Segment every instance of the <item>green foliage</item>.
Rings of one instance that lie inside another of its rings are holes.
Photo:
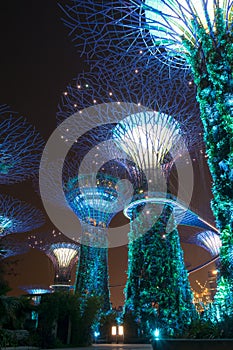
[[[38,330],[39,340],[39,345],[44,348],[58,347],[68,343],[74,346],[83,345],[89,345],[92,340],[92,327],[96,319],[100,305],[100,300],[96,297],[88,297],[83,301],[77,294],[73,295],[65,292],[58,293],[49,294],[42,297],[41,303],[38,308],[39,318]],[[69,337],[69,329],[70,331],[70,340]]]
[[[4,278],[4,269],[2,261],[0,261],[0,296],[3,295],[5,295],[11,290],[7,282]],[[0,249],[1,251],[1,247],[0,245]]]
[[[232,233],[233,227],[233,136],[233,41],[232,31],[227,30],[223,14],[221,9],[217,8],[216,17],[215,31],[210,34],[205,31],[203,27],[199,27],[197,33],[199,46],[194,48],[187,41],[183,40],[184,44],[189,52],[188,59],[191,66],[194,78],[197,88],[197,99],[200,105],[201,118],[204,126],[204,136],[208,158],[208,164],[213,181],[212,190],[214,198],[212,202],[212,209],[216,219],[217,226],[221,233],[222,246],[220,255],[221,259],[221,273],[223,280],[219,281],[219,297],[221,300],[221,292],[222,288],[230,294],[226,297],[222,301],[222,305],[232,299],[233,295],[232,293],[233,277],[231,250],[233,242],[233,237]]]
[[[81,345],[86,346],[91,344],[93,337],[93,325],[95,322],[97,318],[99,309],[100,309],[100,301],[98,297],[90,297],[86,299],[86,300],[79,322],[75,323],[74,324],[75,330],[73,327],[72,334],[72,344],[75,345]]]
[[[137,325],[140,335],[144,337],[149,337],[155,328],[163,329],[164,333],[170,336],[182,332],[183,326],[191,321],[191,319],[195,314],[187,272],[184,265],[183,253],[180,244],[179,235],[171,216],[172,212],[171,208],[165,207],[160,217],[156,218],[152,213],[157,211],[153,207],[150,207],[150,218],[142,217],[134,219],[131,225],[129,252],[128,277],[126,288],[126,293],[125,316],[129,314]],[[151,228],[143,235],[139,234],[143,232],[145,225],[145,220],[151,220],[151,217],[158,220],[152,221]],[[132,240],[132,236],[136,233],[139,238]]]
[[[29,299],[23,296],[19,297],[12,297],[4,295],[0,296],[0,326],[1,328],[12,329],[24,329],[25,321],[29,314],[30,315],[32,308]]]
[[[101,309],[106,312],[110,310],[110,296],[108,282],[108,250],[104,248],[98,248],[85,245],[81,245],[80,259],[79,264],[77,272],[77,278],[76,289],[80,295],[85,296],[94,296],[101,297],[102,302]]]
[[[182,338],[203,339],[209,339],[218,338],[220,337],[219,326],[209,320],[203,320],[199,318],[194,320],[187,326],[182,335]]]
[[[112,310],[111,312],[105,313],[102,314],[98,323],[99,323],[99,330],[102,338],[106,339],[107,342],[109,342],[111,338],[111,327],[117,324],[117,315],[116,311]]]
[[[17,340],[15,335],[4,329],[1,329],[0,327],[0,348],[13,347],[17,346],[18,344]]]
[[[226,313],[219,324],[219,336],[222,338],[233,338],[233,314],[230,315],[232,316],[228,316]]]
[[[183,338],[204,339],[216,339],[225,338],[229,339],[233,338],[233,316],[229,316],[225,313],[223,317],[219,321],[215,316],[213,319],[209,318],[203,318],[201,317],[193,321],[185,328],[183,333],[181,337]]]
[[[139,326],[137,322],[136,321],[134,313],[129,310],[124,315],[123,321],[124,325],[124,331],[126,340],[128,338],[134,339],[138,337],[138,332]]]

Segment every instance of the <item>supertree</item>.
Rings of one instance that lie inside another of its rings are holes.
[[[84,125],[93,123],[92,115],[104,125],[118,122],[117,126],[111,130],[111,136],[136,166],[145,175],[136,179],[138,185],[135,199],[144,198],[140,204],[142,208],[148,201],[144,197],[159,190],[165,190],[155,186],[161,178],[166,181],[166,177],[162,175],[162,171],[167,174],[174,164],[179,163],[178,159],[184,159],[184,163],[189,162],[188,156],[184,158],[184,153],[193,146],[198,144],[200,130],[195,120],[196,107],[191,112],[187,102],[185,91],[189,94],[189,86],[180,84],[181,93],[178,87],[179,75],[175,74],[170,87],[164,84],[160,85],[159,82],[164,81],[164,71],[156,72],[154,79],[148,79],[144,70],[129,81],[123,80],[114,82],[113,76],[104,72],[96,75],[96,80],[90,76],[79,76],[72,86],[68,87],[63,96],[63,103],[59,112],[59,119],[64,119],[76,112],[77,118],[77,124],[80,129]],[[178,329],[182,323],[190,319],[193,310],[192,301],[187,275],[183,262],[183,256],[180,248],[179,237],[175,223],[171,224],[172,230],[166,234],[166,225],[174,207],[152,203],[147,205],[144,218],[132,220],[132,231],[130,235],[129,260],[129,271],[132,271],[132,264],[137,271],[129,272],[126,307],[133,310],[138,321],[141,321],[141,330],[149,332],[153,322],[158,322],[155,306],[160,304],[160,325],[170,332]],[[164,260],[164,266],[173,266],[166,269],[167,276],[164,280],[171,289],[168,297],[167,291],[162,292],[155,289],[157,281],[160,275],[161,260],[156,262],[155,248],[159,241],[160,245],[159,250],[161,254],[160,258]],[[140,287],[138,271],[142,271],[144,262],[148,275]],[[156,214],[154,208],[161,208],[162,216],[157,223],[153,222]],[[69,128],[65,129],[63,138],[68,140],[75,128]],[[101,102],[105,102],[109,109],[106,113],[102,113]],[[96,112],[88,114],[87,106],[93,104],[92,109]],[[132,215],[136,212],[140,205],[136,205]],[[142,79],[147,79],[148,84],[142,84]],[[115,122],[111,117],[112,113],[115,117]],[[130,289],[135,291],[133,297]],[[149,187],[151,192],[146,193]],[[176,102],[175,106],[170,102]],[[168,310],[172,310],[172,316]],[[83,104],[86,109],[82,110]],[[149,210],[151,215],[146,214]],[[136,131],[132,132],[134,126]],[[147,221],[148,226],[144,227]],[[163,325],[167,321],[167,326]]]
[[[197,87],[197,99],[200,105],[201,117],[204,128],[204,136],[208,158],[208,162],[213,181],[212,188],[214,198],[212,202],[212,209],[216,219],[217,226],[221,233],[222,246],[220,255],[221,261],[221,277],[219,281],[219,292],[227,303],[231,304],[232,292],[232,270],[230,266],[230,254],[232,243],[232,230],[233,226],[232,215],[233,182],[232,171],[232,142],[233,138],[232,113],[232,1],[201,0],[197,1],[163,0],[130,0],[98,3],[91,1],[80,4],[84,8],[79,17],[79,4],[72,2],[66,9],[68,16],[67,21],[73,33],[77,32],[77,27],[82,21],[83,15],[83,30],[80,36],[86,39],[90,34],[89,42],[96,44],[92,47],[92,51],[98,46],[97,52],[104,52],[103,48],[111,47],[112,51],[117,51],[121,46],[128,47],[125,54],[135,51],[136,55],[146,59],[150,66],[152,56],[161,60],[167,64],[180,69],[190,67]],[[93,26],[96,20],[98,26]]]
[[[31,296],[32,300],[36,306],[37,305],[40,304],[42,294],[48,294],[52,292],[51,288],[47,288],[42,285],[28,285],[26,286],[21,286],[20,289],[21,289],[29,295]]]
[[[109,143],[105,148],[102,144],[109,139],[109,134],[112,124],[107,113],[110,107],[106,105],[106,109],[98,112],[97,119],[100,125],[94,123],[89,113],[88,118],[80,114],[80,119],[85,119],[87,132],[82,131],[83,124],[77,120],[75,126],[68,120],[64,129],[63,124],[59,125],[60,137],[61,142],[67,143],[75,137],[75,132],[81,131],[81,135],[77,140],[76,138],[70,154],[63,162],[63,189],[66,195],[66,199],[61,206],[67,207],[67,203],[79,219],[81,225],[82,235],[78,240],[81,244],[80,261],[78,265],[77,278],[77,286],[76,290],[83,295],[89,294],[94,294],[103,297],[103,305],[102,309],[105,311],[110,309],[110,300],[108,282],[108,247],[115,238],[111,235],[107,236],[109,231],[108,226],[111,220],[123,207],[128,195],[128,191],[122,192],[123,184],[118,184],[119,176],[124,174],[126,167],[121,165],[119,160],[111,164],[107,162],[113,158],[113,154],[108,156]],[[54,191],[47,188],[55,185],[57,173],[56,167],[60,160],[55,161],[55,166],[51,166],[51,162],[46,160],[42,163],[40,175],[42,182],[44,180],[46,189],[42,197],[47,201],[61,200],[62,196],[57,195],[56,186]],[[86,106],[92,106],[93,101],[88,98],[88,92],[85,91],[83,100],[81,97],[78,101],[79,105]],[[61,121],[73,114],[63,105],[64,109],[60,108],[59,119]],[[49,174],[49,178],[46,177],[45,174]],[[114,235],[117,241],[119,238]],[[119,157],[118,153],[115,158]],[[101,150],[99,145],[101,142]]]
[[[103,311],[110,310],[110,300],[108,280],[108,251],[109,241],[114,237],[110,237],[108,227],[112,219],[123,206],[125,201],[127,201],[127,192],[123,189],[119,192],[119,179],[104,173],[103,170],[97,174],[89,174],[70,179],[65,187],[65,192],[70,205],[81,221],[82,232],[81,243],[82,243],[80,261],[77,273],[77,291],[83,294],[94,294],[103,297]],[[114,171],[115,175],[120,173],[115,164]]]
[[[10,184],[22,181],[37,173],[39,168],[40,157],[43,149],[44,144],[43,140],[33,126],[32,126],[22,117],[12,114],[5,109],[4,108],[2,113],[0,110],[0,133],[1,143],[0,147],[1,151],[0,166],[0,184]]]
[[[51,233],[45,232],[41,232],[28,236],[28,246],[31,248],[40,250],[44,252],[49,258],[52,261],[54,269],[54,281],[51,287],[55,290],[68,290],[72,288],[71,281],[71,271],[74,266],[77,262],[79,258],[79,254],[80,246],[76,243],[66,237],[60,232],[56,232],[54,229]]]
[[[124,184],[119,182],[119,175],[124,180],[124,173],[127,172],[126,165],[122,166],[119,160],[109,162],[112,158],[113,154],[109,155],[110,142],[105,146],[109,148],[105,148],[103,153],[99,148],[99,142],[104,142],[108,137],[109,125],[107,124],[101,129],[97,128],[91,129],[77,140],[65,160],[58,159],[53,162],[48,162],[46,158],[44,163],[41,164],[40,175],[41,181],[45,181],[45,190],[43,196],[44,200],[62,208],[63,217],[69,218],[65,213],[69,214],[70,206],[80,221],[81,235],[77,236],[77,226],[69,235],[70,238],[81,243],[80,259],[77,270],[77,276],[76,291],[83,296],[96,295],[103,298],[102,310],[106,311],[110,309],[110,299],[108,281],[108,246],[115,243],[114,238],[121,240],[115,235],[108,235],[108,226],[111,220],[119,210],[122,210],[128,194],[127,187],[124,192]],[[59,195],[59,182],[57,178],[57,167],[62,160],[63,171],[63,190],[66,196],[66,201],[62,201],[62,193]],[[59,138],[63,143],[75,133],[74,127],[71,125],[69,130],[60,128],[62,135],[65,131],[69,136]]]
[[[79,252],[80,248],[78,244],[74,243],[61,242],[59,243],[55,243],[48,246],[45,250],[46,255],[50,258],[53,264],[55,271],[55,276],[54,283],[51,287],[56,290],[57,289],[63,289],[67,286],[70,290],[71,284],[71,271],[73,267],[77,262],[79,258]]]
[[[2,237],[12,233],[26,232],[32,230],[41,226],[45,223],[45,218],[41,211],[35,208],[29,204],[23,201],[14,198],[9,195],[0,194],[0,237]]]
[[[162,112],[147,111],[128,116],[119,123],[112,132],[119,147],[123,148],[140,168],[145,172],[148,182],[148,190],[140,190],[142,199],[138,200],[138,194],[133,203],[130,213],[131,224],[129,252],[128,277],[126,289],[126,313],[133,312],[139,322],[141,332],[148,334],[155,326],[170,334],[181,331],[185,323],[190,322],[193,312],[192,296],[189,287],[188,278],[183,259],[183,254],[180,244],[179,236],[173,214],[173,205],[153,203],[152,198],[163,196],[167,189],[164,174],[168,175],[172,166],[187,149],[184,140],[189,134],[182,133],[179,122],[169,115]]]

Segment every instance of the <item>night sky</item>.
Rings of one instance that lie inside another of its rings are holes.
[[[61,94],[65,91],[66,86],[78,73],[87,68],[68,36],[68,32],[61,21],[62,13],[55,0],[43,0],[39,1],[24,0],[16,1],[1,2],[0,8],[1,44],[1,53],[0,57],[1,73],[0,85],[1,95],[1,104],[8,104],[12,110],[27,118],[36,128],[46,141],[56,126],[56,113]],[[41,252],[32,251],[18,258],[16,264],[8,266],[9,279],[12,290],[11,294],[19,293],[15,286],[27,284],[48,284],[52,282],[52,264]],[[126,278],[125,271],[127,267],[127,246],[111,249],[109,254],[110,266],[110,284],[115,287],[111,288],[113,306],[123,305],[123,285]],[[211,195],[210,190],[210,177],[205,165],[205,178],[201,177],[202,172],[198,174],[196,181],[197,190],[194,196],[194,203],[205,219],[213,221],[208,202]],[[11,186],[2,186],[1,191],[16,196],[20,199],[25,200],[42,208],[42,205],[30,182]],[[192,262],[195,258],[191,249],[186,247],[186,260]],[[202,261],[204,257],[210,256],[200,248],[195,255]],[[49,221],[41,230],[52,230],[53,226]],[[205,280],[206,274],[201,274],[200,279]],[[198,198],[201,192],[203,197]],[[193,275],[192,280],[197,279]]]

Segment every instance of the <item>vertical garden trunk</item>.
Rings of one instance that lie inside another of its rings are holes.
[[[195,49],[186,42],[184,43],[189,51],[190,54],[188,60],[192,68],[195,83],[197,87],[197,99],[200,105],[200,111],[204,129],[204,135],[209,168],[213,179],[212,186],[213,197],[212,204],[212,209],[216,220],[216,224],[221,234],[222,246],[220,256],[221,260],[220,277],[218,283],[218,291],[215,298],[221,302],[223,311],[231,312],[232,310],[228,307],[232,304],[233,292],[232,251],[233,243],[232,231],[233,229],[233,77],[232,73],[233,63],[233,38],[231,33],[226,31],[226,26],[223,18],[221,8],[216,11],[216,29],[215,34],[207,34],[203,28],[199,28],[198,34],[201,42],[201,46]]]
[[[135,236],[139,231],[143,232],[143,226],[147,219],[145,214],[143,219],[135,218],[131,223],[129,250],[128,279],[126,289],[126,297],[125,314],[129,313],[133,314],[140,330],[140,335],[150,336],[153,331],[158,327],[164,335],[181,334],[184,326],[190,322],[191,318],[195,314],[187,272],[184,265],[183,254],[180,244],[179,235],[174,220],[169,220],[169,230],[167,230],[168,226],[168,220],[172,212],[172,207],[165,206],[159,219],[154,222],[152,227],[143,235],[135,240]],[[153,205],[150,205],[150,221],[153,216]]]

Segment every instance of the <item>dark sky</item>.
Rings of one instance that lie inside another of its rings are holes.
[[[77,73],[83,69],[83,63],[79,56],[79,54],[68,37],[68,32],[61,20],[62,13],[55,0],[44,0],[37,2],[27,0],[19,1],[1,2],[1,8],[0,13],[1,19],[0,23],[1,29],[1,45],[2,49],[0,58],[1,62],[1,101],[10,105],[12,109],[27,117],[36,127],[44,137],[48,137],[55,126],[55,118],[56,110],[60,97],[66,86]]]
[[[55,0],[44,0],[38,1],[22,0],[20,1],[2,1],[0,6],[1,46],[0,64],[1,68],[0,91],[0,103],[9,105],[12,110],[26,117],[28,121],[32,123],[46,140],[56,126],[56,112],[60,97],[66,86],[84,67],[83,61],[68,36],[68,32],[61,20],[62,13]],[[51,263],[39,252],[32,252],[19,258],[19,263],[15,266],[16,276],[10,276],[13,294],[18,291],[14,288],[18,285],[51,282]],[[110,283],[116,287],[111,289],[112,293],[113,305],[119,305],[123,303],[123,284],[126,277],[125,272],[127,264],[127,251],[126,246],[110,250]],[[34,194],[32,186],[27,184],[3,189],[11,194],[17,193],[20,199],[29,199],[33,203],[38,203],[38,197]],[[209,178],[206,184],[198,177],[197,182],[198,191],[205,191],[209,194]],[[196,201],[206,213],[202,213],[204,217],[211,215],[208,205],[197,199]],[[50,229],[49,223],[44,229]],[[186,259],[192,260],[191,256]],[[203,254],[200,249],[199,254]]]
[[[56,126],[56,113],[61,94],[72,79],[80,72],[89,67],[85,67],[82,59],[68,36],[68,32],[61,21],[62,13],[55,0],[44,0],[37,2],[29,0],[17,1],[1,2],[0,9],[1,42],[2,48],[0,58],[1,73],[0,86],[0,103],[9,105],[12,110],[26,117],[36,128],[46,140]],[[52,283],[52,269],[50,261],[41,252],[31,251],[19,257],[16,264],[10,264],[8,268],[10,284],[13,288],[11,294],[19,293],[17,286],[28,284]],[[121,305],[123,298],[123,286],[127,261],[127,247],[113,249],[110,253],[110,268],[111,278],[110,283],[115,286],[112,289],[113,305]],[[41,204],[29,181],[15,186],[2,186],[1,190],[17,197],[22,200],[26,200],[40,207]],[[53,229],[49,221],[40,231]],[[8,260],[8,262],[15,261],[15,257]],[[119,253],[122,257],[119,261]],[[12,267],[15,272],[12,274]]]

